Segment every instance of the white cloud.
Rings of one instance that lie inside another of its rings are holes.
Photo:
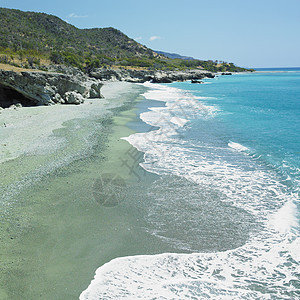
[[[151,36],[149,39],[149,41],[152,41],[157,40],[162,38],[158,36]]]
[[[81,16],[74,13],[70,13],[67,17],[72,18],[87,18],[88,16],[87,15],[83,15]]]

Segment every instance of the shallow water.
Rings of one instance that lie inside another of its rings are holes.
[[[143,217],[143,231],[161,241],[160,248],[155,255],[141,255],[118,258],[98,268],[95,278],[79,299],[266,299],[297,299],[300,295],[299,248],[300,244],[299,235],[299,152],[299,72],[288,73],[242,74],[205,80],[205,85],[193,85],[187,82],[168,85],[145,85],[151,89],[143,95],[149,100],[149,110],[140,109],[140,118],[151,128],[125,138],[138,149],[145,153],[141,165],[145,170],[159,176],[142,194],[137,206],[141,211],[139,215]],[[158,105],[151,105],[154,101],[160,101]]]

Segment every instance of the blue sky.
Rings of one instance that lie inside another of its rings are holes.
[[[189,0],[185,1],[173,0],[87,0],[83,1],[59,0],[44,1],[40,0],[0,0],[0,7],[14,8],[29,11],[43,12],[55,15],[80,28],[107,27],[115,27],[139,42],[153,49],[176,53],[201,59],[223,60],[247,67],[283,67],[300,66],[300,0]]]

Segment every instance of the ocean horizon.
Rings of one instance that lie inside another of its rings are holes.
[[[253,68],[254,70],[259,71],[298,71],[296,72],[300,71],[300,67],[270,67],[266,68]]]

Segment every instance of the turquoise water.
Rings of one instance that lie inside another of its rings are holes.
[[[94,281],[81,295],[81,299],[300,299],[300,228],[299,224],[300,208],[299,204],[300,168],[300,70],[272,72],[267,70],[263,72],[238,74],[203,80],[205,84],[192,84],[188,82],[159,85],[150,83],[144,84],[150,89],[143,95],[146,99],[140,108],[140,119],[148,126],[141,126],[139,132],[127,137],[127,141],[144,154],[141,166],[149,172],[157,174],[159,178],[148,188],[142,186],[136,203],[132,200],[125,203],[129,207],[139,207],[145,238],[149,235],[160,241],[162,245],[155,255],[142,255],[118,258],[98,268]],[[166,248],[172,251],[166,253]]]
[[[212,120],[214,135],[218,135],[220,144],[234,142],[248,148],[246,152],[261,162],[278,171],[282,179],[291,191],[299,192],[300,176],[300,70],[298,72],[247,74],[234,75],[230,77],[223,76],[216,79],[206,80],[208,84],[197,86],[186,83],[177,83],[172,86],[191,91],[193,95],[210,98],[201,100],[204,104],[216,107],[219,111],[216,117]],[[203,132],[199,131],[204,122],[200,119],[191,122],[191,130],[186,133],[185,138],[203,140]]]

